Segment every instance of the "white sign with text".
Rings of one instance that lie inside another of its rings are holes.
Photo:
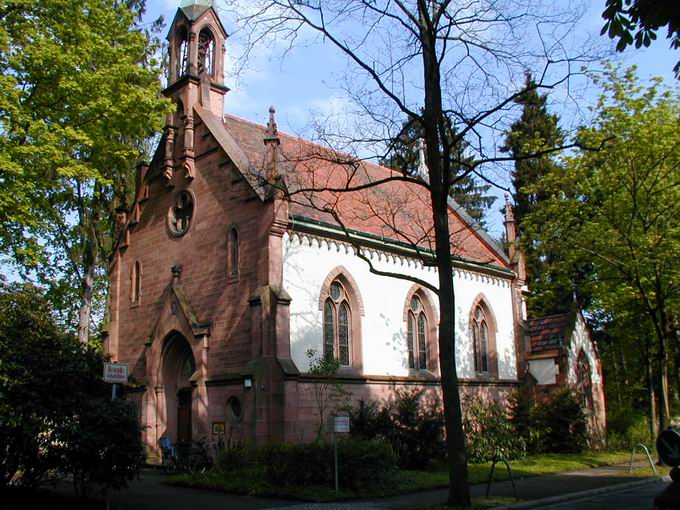
[[[108,383],[125,384],[128,382],[128,365],[125,363],[104,363],[103,380]]]

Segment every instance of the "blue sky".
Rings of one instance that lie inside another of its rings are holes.
[[[225,98],[225,112],[264,124],[267,120],[269,105],[275,105],[277,110],[277,123],[280,130],[291,133],[304,135],[312,118],[340,110],[347,99],[337,83],[347,67],[345,61],[330,45],[318,43],[308,46],[298,46],[282,60],[279,53],[264,47],[257,49],[247,68],[236,75],[232,56],[239,53],[244,43],[243,36],[236,29],[229,13],[222,6],[221,0],[217,0],[216,4],[224,25],[230,36],[227,42],[227,55],[225,84],[232,89]],[[625,64],[637,64],[640,77],[661,76],[669,83],[673,83],[672,67],[680,57],[680,51],[670,51],[665,28],[650,48],[638,50],[630,47],[624,54],[615,56]],[[602,25],[601,12],[604,7],[604,0],[591,1],[588,10],[577,30],[581,38],[600,39],[599,32]],[[149,20],[163,13],[167,26],[172,20],[181,0],[149,0],[147,7],[147,16]],[[561,116],[561,122],[569,127],[582,122],[562,103],[556,93],[552,109]],[[492,235],[499,235],[502,228],[502,220],[498,211],[502,202],[498,200],[489,212],[487,221]],[[593,102],[598,92],[594,88],[584,93],[585,103]]]

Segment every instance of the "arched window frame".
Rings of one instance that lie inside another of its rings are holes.
[[[473,364],[474,372],[477,377],[487,377],[498,378],[498,365],[496,341],[497,327],[496,319],[488,302],[484,296],[480,294],[474,301],[471,308],[469,320],[471,341],[473,354]]]
[[[214,76],[215,68],[215,61],[216,39],[211,29],[207,25],[198,32],[197,45],[197,74],[200,75],[203,71],[210,76]]]
[[[363,366],[362,357],[362,346],[361,317],[364,313],[363,302],[356,283],[349,273],[341,265],[330,272],[322,286],[319,298],[319,310],[321,314],[322,329],[321,348],[323,355],[330,351],[331,339],[333,347],[333,355],[340,353],[340,348],[346,349],[349,363],[345,363],[348,359],[340,360],[341,370],[361,371]],[[331,285],[337,282],[341,287],[343,292],[342,296],[336,300],[331,294]],[[343,303],[347,317],[346,323],[341,324],[340,319],[342,315]]]
[[[414,284],[406,295],[403,314],[405,326],[407,347],[406,352],[406,367],[413,373],[426,371],[436,375],[439,371],[438,346],[437,341],[438,337],[437,333],[438,315],[434,304],[428,292],[419,285]],[[418,301],[419,305],[418,309],[414,309],[413,302],[414,298]]]
[[[142,284],[141,280],[142,276],[142,268],[140,260],[135,260],[131,267],[130,274],[130,303],[131,307],[136,307],[140,305],[140,302],[142,290]]]
[[[576,359],[575,371],[576,379],[576,383],[575,392],[578,399],[583,408],[588,411],[592,411],[594,407],[593,395],[592,374],[591,362],[586,354],[584,349],[580,349]]]
[[[240,272],[240,238],[238,229],[234,224],[228,229],[227,246],[227,266],[228,276],[233,279],[237,279]]]

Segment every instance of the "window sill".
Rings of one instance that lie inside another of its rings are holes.
[[[409,377],[414,379],[423,380],[436,380],[439,378],[433,373],[427,369],[409,369]]]

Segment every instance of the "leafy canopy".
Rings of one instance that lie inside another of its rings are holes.
[[[20,273],[47,284],[71,306],[79,300],[87,268],[105,258],[112,231],[114,198],[123,204],[134,161],[143,153],[144,141],[160,129],[163,113],[169,109],[168,102],[159,96],[158,64],[153,57],[156,49],[145,32],[135,25],[144,8],[144,1],[90,0],[75,2],[67,0],[15,0],[0,2],[0,180],[3,190],[0,200],[0,253],[15,264]]]

